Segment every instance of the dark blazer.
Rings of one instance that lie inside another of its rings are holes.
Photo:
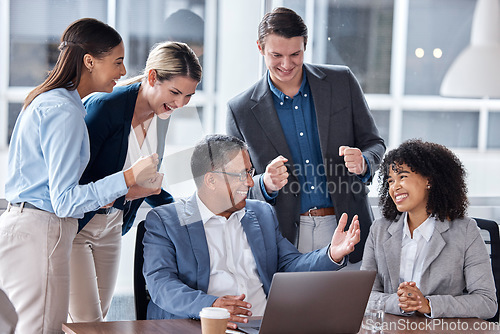
[[[90,141],[90,160],[81,178],[80,183],[85,184],[96,181],[104,177],[122,170],[125,162],[128,148],[128,138],[130,133],[132,118],[140,86],[139,82],[131,85],[115,87],[112,93],[98,93],[91,96],[84,102],[87,113],[85,120],[88,129]],[[122,234],[126,233],[132,226],[138,209],[145,198],[138,199],[125,204],[125,195],[115,201],[113,206],[124,211]],[[163,156],[165,138],[168,126],[168,120],[158,119],[158,145],[157,152],[160,158]],[[147,197],[146,202],[152,206],[156,206],[169,203],[173,201],[172,195],[162,189],[160,194]],[[93,211],[85,214],[84,218],[79,220],[79,229],[80,231],[97,212]]]
[[[144,262],[143,271],[151,298],[148,307],[148,319],[197,318],[202,308],[210,306],[219,297],[207,294],[210,275],[210,257],[204,228],[197,204],[196,194],[187,199],[181,199],[174,203],[155,208],[148,213],[145,224],[146,230],[143,241],[144,245]],[[303,255],[280,233],[277,220],[273,209],[268,203],[247,199],[244,217],[241,222],[256,263],[258,273],[263,285],[264,293],[268,294],[274,273],[285,271],[316,271],[337,270],[343,267],[346,262],[340,266],[331,261],[327,253],[329,246]]]
[[[433,314],[436,318],[445,317],[476,317],[486,319],[493,317],[497,310],[497,304],[494,281],[489,257],[486,247],[475,221],[468,217],[451,221],[437,222],[429,245],[429,252],[424,262],[419,290],[430,300]],[[398,298],[396,293],[399,285],[402,241],[404,222],[404,217],[402,214],[397,221],[391,222],[384,218],[377,219],[372,226],[366,245],[361,269],[378,271],[370,299],[382,299],[385,303],[385,312],[401,315]]]
[[[351,219],[356,213],[359,217],[361,232],[361,240],[350,257],[352,262],[361,261],[364,245],[374,217],[367,199],[368,189],[357,176],[349,173],[345,167],[343,157],[339,157],[339,147],[345,145],[361,149],[371,166],[373,175],[385,152],[384,142],[379,134],[358,82],[349,69],[344,66],[313,65],[303,64],[311,90],[315,107],[321,150],[325,167],[329,193],[337,215],[346,212]],[[229,101],[227,119],[227,133],[243,140],[248,144],[250,157],[258,175],[264,173],[267,164],[280,154],[288,159],[287,166],[289,174],[288,184],[283,187],[274,203],[280,225],[283,235],[292,242],[296,242],[300,215],[300,187],[295,172],[293,160],[274,106],[266,74],[262,79],[246,91]],[[265,200],[260,187],[256,186],[250,192],[250,197]],[[256,185],[260,176],[256,175]]]

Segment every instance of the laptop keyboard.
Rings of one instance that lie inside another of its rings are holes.
[[[258,334],[259,332],[259,327],[247,327],[243,328],[239,327],[238,329],[243,332],[249,334]]]

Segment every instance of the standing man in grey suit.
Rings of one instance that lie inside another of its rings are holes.
[[[365,243],[373,217],[368,201],[366,183],[370,182],[385,151],[385,145],[379,134],[359,84],[349,68],[342,66],[304,64],[303,60],[307,42],[307,28],[300,16],[290,9],[280,7],[266,14],[259,25],[258,47],[264,58],[268,70],[262,79],[228,103],[227,132],[243,140],[248,144],[251,160],[258,174],[254,177],[257,186],[251,191],[251,197],[267,201],[275,206],[282,233],[304,253],[327,245],[337,225],[337,216],[345,212],[351,216],[358,214],[361,227],[361,241],[349,258],[354,263],[361,260]]]

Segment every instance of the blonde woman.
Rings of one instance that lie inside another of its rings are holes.
[[[94,94],[85,103],[88,113],[85,119],[90,136],[91,159],[82,177],[81,183],[87,183],[106,175],[128,168],[131,162],[141,157],[156,152],[162,158],[168,119],[173,111],[187,104],[194,93],[202,75],[201,67],[195,54],[185,43],[165,42],[155,46],[149,54],[143,74],[128,80],[114,89],[111,94]],[[112,207],[91,212],[79,221],[80,231],[74,241],[71,262],[70,318],[75,322],[103,321],[109,309],[117,277],[121,244],[121,237],[132,225],[138,208],[144,200],[153,207],[172,202],[172,196],[161,188],[162,177],[158,177],[153,187],[145,188],[139,186],[131,187],[126,196],[116,200]]]

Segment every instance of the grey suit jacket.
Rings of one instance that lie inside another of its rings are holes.
[[[467,217],[451,221],[437,222],[434,232],[430,240],[430,247],[428,255],[423,267],[420,290],[430,300],[432,311],[434,317],[476,317],[486,319],[493,317],[497,310],[497,304],[494,281],[488,253],[476,223],[473,219]],[[401,315],[401,310],[398,305],[398,298],[396,294],[399,283],[400,273],[400,261],[404,219],[402,215],[397,222],[391,222],[384,218],[377,219],[372,226],[365,248],[361,270],[376,270],[377,274],[372,291],[371,299],[380,299],[385,300],[385,310],[389,313]]]
[[[315,107],[321,149],[328,185],[328,191],[337,214],[345,212],[351,217],[358,213],[361,227],[361,241],[350,256],[350,262],[360,261],[373,217],[367,198],[367,188],[356,175],[350,174],[344,166],[343,157],[339,157],[339,147],[345,145],[360,148],[372,167],[372,176],[384,154],[386,148],[378,132],[357,80],[346,66],[328,66],[304,64],[305,71],[311,90]],[[250,157],[258,175],[254,178],[257,182],[269,162],[279,155],[286,157],[289,176],[288,183],[280,192],[274,203],[282,233],[294,244],[296,241],[300,217],[300,187],[292,157],[274,106],[266,75],[262,79],[249,89],[228,102],[227,133],[243,140],[248,144]],[[260,186],[255,186],[249,195],[253,198],[264,200]]]

